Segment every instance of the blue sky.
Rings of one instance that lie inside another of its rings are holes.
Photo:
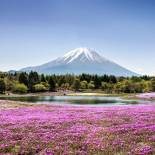
[[[105,57],[129,69],[139,73],[146,74],[155,75],[155,0],[0,0],[0,70],[5,71],[12,69],[19,69],[28,66],[38,65],[49,61],[77,47],[86,47],[93,48]]]

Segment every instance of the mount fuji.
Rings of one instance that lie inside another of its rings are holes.
[[[38,73],[51,74],[68,74],[66,73],[75,74],[79,74],[83,73],[96,74],[103,75],[103,74],[119,76],[137,76],[138,74],[131,71],[107,59],[98,54],[97,52],[91,49],[87,48],[77,48],[67,53],[63,56],[56,59],[52,61],[39,66],[29,67],[21,69],[20,71],[24,71],[28,72],[33,71],[37,71]]]

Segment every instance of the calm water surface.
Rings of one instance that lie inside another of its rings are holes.
[[[150,101],[136,100],[128,100],[122,99],[119,97],[109,97],[101,96],[103,97],[95,96],[27,96],[23,97],[0,97],[0,99],[7,100],[19,101],[35,103],[42,104],[57,104],[62,105],[66,104],[71,105],[87,105],[94,106],[92,105],[105,106],[109,106],[116,105],[114,106],[125,105],[132,105],[151,104],[155,104],[155,103]]]

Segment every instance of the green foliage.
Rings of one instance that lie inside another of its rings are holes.
[[[11,91],[13,88],[13,86],[15,82],[14,80],[11,80],[6,77],[4,79],[6,87],[6,91]]]
[[[108,89],[108,83],[106,82],[102,82],[101,85],[102,90],[104,91]]]
[[[78,91],[80,88],[80,80],[76,78],[75,79],[73,83],[72,88],[76,91]]]
[[[49,88],[45,87],[46,86],[41,83],[34,85],[34,91],[37,92],[44,92],[48,90],[48,89]]]
[[[6,85],[4,79],[0,78],[0,93],[5,93],[6,89]]]
[[[34,85],[35,85],[39,83],[40,83],[39,76],[37,72],[32,72],[32,70],[29,74],[28,79],[28,86],[31,92],[35,91],[34,90]]]
[[[133,83],[132,82],[128,80],[124,80],[122,83],[122,91],[125,93],[134,93]]]
[[[56,87],[56,84],[52,77],[50,77],[48,82],[49,86],[49,90],[51,91],[55,91]]]
[[[144,89],[143,87],[143,83],[141,82],[137,82],[133,85],[134,91],[134,93],[142,93]]]
[[[69,83],[63,83],[61,86],[61,88],[66,89],[64,90],[69,90],[70,88],[70,87]]]
[[[132,76],[131,79],[132,82],[141,82],[142,79],[140,77]]]
[[[113,84],[112,83],[102,82],[101,85],[102,90],[108,93],[112,93],[113,89],[111,88],[113,88]]]
[[[99,77],[97,76],[99,75],[94,75],[96,76],[92,76],[92,80],[94,83],[95,89],[96,89],[100,88],[101,84],[101,81]]]
[[[151,81],[145,81],[144,79],[143,84],[143,92],[151,92],[152,90],[152,85]]]
[[[60,88],[62,84],[65,83],[65,77],[64,76],[60,76],[58,79],[58,85]]]
[[[28,76],[27,73],[22,72],[21,74],[20,72],[19,78],[19,82],[25,84],[27,87],[29,82],[28,80]]]
[[[87,89],[88,85],[88,82],[84,80],[85,81],[81,81],[80,84],[80,88],[83,89]]]
[[[13,92],[15,93],[19,93],[24,94],[22,93],[27,93],[28,89],[26,85],[19,83],[17,83],[13,85]]]
[[[143,84],[140,80],[140,82],[133,82],[131,78],[131,80],[126,80],[122,81],[122,84],[121,82],[119,86],[121,87],[119,88],[121,92],[128,93],[139,93],[143,92]],[[118,84],[116,88],[118,91]]]
[[[44,74],[41,74],[41,82],[47,82],[46,78],[45,78]]]
[[[19,88],[19,92],[20,93],[22,93],[22,90],[20,91],[21,86],[17,85],[19,84],[23,84],[28,87],[28,91],[27,89],[24,90],[31,92],[46,91],[50,90],[51,91],[55,91],[56,89],[61,90],[59,89],[68,90],[74,90],[76,91],[82,89],[102,89],[104,92],[109,93],[137,93],[155,91],[155,77],[144,76],[140,77],[116,77],[112,75],[108,76],[109,75],[100,75],[102,76],[96,75],[85,74],[77,75],[68,74],[64,75],[47,75],[41,74],[40,76],[37,72],[23,73],[4,73],[0,72],[1,85],[0,88],[0,93],[4,93],[6,91],[18,92],[15,88]]]
[[[49,89],[49,84],[46,82],[41,82],[41,84],[45,86],[45,87]]]
[[[118,93],[122,92],[122,83],[121,82],[117,82],[114,86],[114,88],[113,88],[116,93]]]
[[[109,82],[114,84],[117,83],[117,78],[115,76],[111,75],[110,77],[109,75]]]
[[[93,89],[91,90],[95,89],[94,81],[90,81],[88,85],[88,89]]]
[[[155,78],[152,78],[151,83],[152,87],[152,91],[155,91]]]

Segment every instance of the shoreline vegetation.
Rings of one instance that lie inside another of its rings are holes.
[[[119,93],[121,94],[111,93],[109,94],[102,91],[97,92],[95,91],[77,91],[63,90],[59,90],[61,91],[48,92],[44,92],[30,93],[26,93],[22,94],[14,93],[7,92],[4,94],[0,94],[0,97],[7,96],[5,97],[23,96],[121,96],[119,97],[123,96],[121,97],[126,96],[135,96],[140,93]]]
[[[0,94],[4,94],[7,92],[8,96],[10,94],[17,94],[46,93],[50,92],[53,94],[58,94],[63,95],[72,93],[76,92],[87,93],[98,93],[95,95],[102,94],[125,94],[142,93],[151,92],[155,91],[155,77],[144,76],[138,77],[132,76],[134,77],[118,77],[111,75],[93,75],[87,74],[75,75],[71,74],[61,75],[54,75],[56,74],[50,75],[39,74],[36,72],[32,72],[28,73],[24,72],[10,73],[6,73],[0,72]]]

